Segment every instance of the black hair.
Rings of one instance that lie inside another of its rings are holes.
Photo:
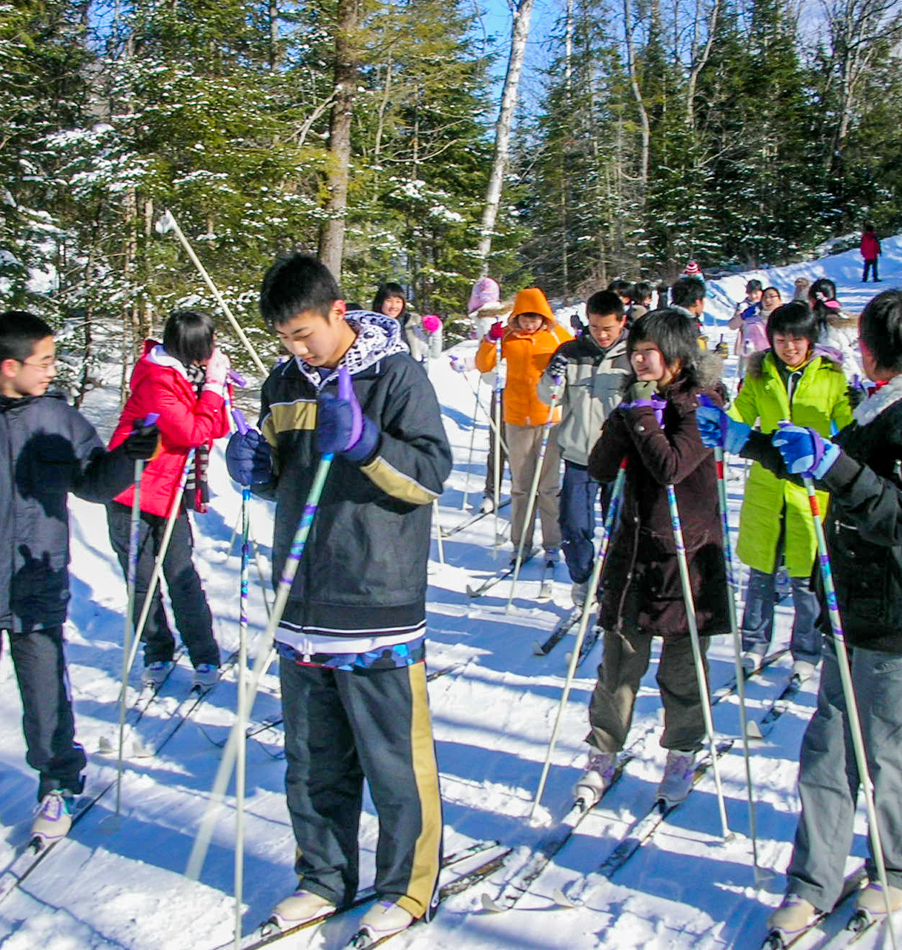
[[[311,255],[297,252],[279,256],[264,275],[260,298],[260,310],[265,323],[271,328],[288,322],[300,314],[312,311],[326,318],[335,302],[341,298],[337,282],[327,267]]]
[[[808,298],[812,309],[818,321],[819,327],[823,330],[826,326],[831,316],[835,315],[836,311],[826,306],[825,301],[834,301],[836,297],[836,290],[835,283],[828,278],[822,277],[813,282],[808,289]]]
[[[620,321],[624,318],[625,308],[622,300],[618,293],[609,289],[597,292],[588,298],[585,305],[587,318],[592,313],[600,316],[615,315]]]
[[[763,286],[761,281],[757,279],[750,279],[746,285],[746,293],[761,291]]]
[[[0,363],[10,358],[22,363],[33,353],[35,344],[49,336],[53,336],[53,330],[44,320],[30,313],[23,311],[11,310],[0,313]]]
[[[812,348],[817,343],[819,332],[817,317],[803,300],[794,300],[775,309],[767,320],[766,332],[769,343],[773,348],[773,338],[776,333],[807,339]]]
[[[762,296],[768,292],[768,291],[772,291],[776,292],[778,296],[782,299],[782,295],[777,287],[770,285],[772,286],[765,287],[762,292]]]
[[[700,300],[704,300],[706,295],[705,283],[699,277],[687,275],[680,278],[673,284],[670,290],[671,305],[687,309],[693,304]]]
[[[177,359],[186,366],[209,359],[213,352],[214,344],[215,325],[211,316],[203,311],[186,309],[172,312],[165,325],[163,333],[163,347],[168,354]]]
[[[395,297],[401,298],[404,304],[402,311],[407,308],[407,299],[406,294],[402,286],[396,282],[383,282],[378,288],[372,304],[372,311],[378,313],[382,313],[382,306],[388,298]]]
[[[659,349],[666,365],[670,367],[678,360],[681,365],[679,376],[688,378],[691,383],[698,383],[698,363],[699,359],[698,328],[694,320],[682,311],[671,308],[663,308],[650,311],[633,323],[627,341],[627,355],[631,357],[636,345],[643,342],[651,342]],[[636,377],[634,370],[625,381],[626,386],[635,381]]]
[[[864,230],[865,232],[869,232],[874,231],[874,224],[871,222],[867,222],[864,226]]]
[[[887,290],[874,297],[865,307],[860,316],[859,329],[861,341],[872,355],[878,369],[902,373],[902,290]]]
[[[611,281],[608,285],[607,290],[622,296],[629,296],[632,285],[626,280],[618,278]]]
[[[645,301],[652,296],[653,290],[652,285],[646,281],[636,281],[629,290],[630,301],[635,304],[644,304]]]

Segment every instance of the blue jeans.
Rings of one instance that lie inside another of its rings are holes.
[[[561,546],[571,579],[575,583],[584,583],[590,578],[594,557],[594,537],[596,524],[595,502],[600,484],[588,475],[587,467],[565,460],[563,481],[559,501],[559,519],[562,541]]]
[[[774,598],[776,571],[769,573],[751,569],[742,624],[742,649],[765,655],[772,640],[775,602]],[[790,649],[793,659],[806,661],[815,664],[820,660],[822,648],[822,635],[814,626],[820,611],[819,602],[815,593],[809,589],[809,579],[805,577],[791,577],[791,582],[794,616],[791,634]]]
[[[852,746],[838,664],[831,644],[825,650],[816,711],[804,735],[800,755],[799,792],[802,806],[788,875],[788,890],[803,897],[820,910],[830,910],[841,893],[845,858],[850,852],[854,837],[853,826],[860,779]],[[874,785],[874,796],[889,885],[902,888],[902,743],[898,742],[902,721],[902,655],[858,648],[849,651],[852,680],[862,728],[869,772]],[[867,872],[871,880],[877,878],[868,838]]]

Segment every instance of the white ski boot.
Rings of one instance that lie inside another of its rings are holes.
[[[41,849],[65,837],[71,828],[71,819],[70,798],[61,790],[56,789],[46,794],[38,806],[31,830],[32,842]]]
[[[264,930],[269,929],[265,936],[274,932],[287,930],[317,919],[335,910],[336,905],[325,897],[299,887],[296,891],[276,905],[269,920],[263,926]]]
[[[767,926],[770,931],[777,931],[785,937],[791,938],[810,925],[818,913],[813,904],[795,893],[787,893],[780,906],[768,917]]]
[[[157,687],[162,685],[168,677],[174,666],[173,661],[153,661],[144,668],[142,675],[142,685],[150,687]]]
[[[494,498],[490,495],[484,495],[478,509],[478,513],[486,514],[494,511],[495,506],[494,503]]]
[[[415,918],[407,911],[394,902],[382,899],[372,906],[361,919],[360,927],[348,945],[356,950],[366,950],[382,940],[406,929],[413,923]]]
[[[587,768],[574,787],[574,795],[577,801],[581,800],[587,809],[592,808],[601,798],[611,782],[615,771],[616,761],[616,754],[592,749],[588,754],[588,763]]]
[[[856,911],[861,913],[873,919],[886,916],[886,902],[883,889],[879,882],[872,880],[859,894],[856,901]],[[902,890],[889,884],[890,905],[894,913],[902,908]]]
[[[220,678],[220,671],[218,666],[211,664],[202,663],[195,668],[193,680],[193,688],[204,689],[209,688],[217,684]]]
[[[664,774],[657,790],[656,800],[668,807],[678,804],[684,800],[688,795],[692,785],[696,756],[696,752],[683,752],[676,750],[668,751]]]

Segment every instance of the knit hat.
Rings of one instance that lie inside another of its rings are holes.
[[[511,315],[511,320],[522,314],[538,314],[553,323],[555,319],[553,312],[543,292],[537,287],[522,290],[516,294]]]
[[[684,270],[684,274],[688,276],[697,276],[701,274],[701,269],[695,260],[690,260]]]
[[[500,300],[500,289],[498,283],[490,277],[486,276],[478,279],[474,285],[471,292],[467,307],[467,312],[471,313],[479,310],[487,305],[498,304]]]

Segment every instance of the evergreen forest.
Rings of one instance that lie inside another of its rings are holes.
[[[258,345],[268,338],[255,309],[260,277],[277,252],[297,247],[319,254],[340,277],[345,298],[367,307],[382,279],[402,282],[416,311],[460,320],[475,277],[487,271],[507,294],[535,282],[551,297],[576,298],[617,277],[671,279],[693,258],[707,271],[799,261],[823,242],[874,222],[880,235],[900,230],[902,167],[902,1],[880,0],[558,0],[553,28],[533,32],[524,80],[503,165],[503,192],[486,246],[483,212],[496,149],[496,121],[511,36],[487,36],[481,8],[465,0],[15,0],[0,4],[0,307],[28,307],[67,329],[70,345],[81,353],[82,391],[110,327],[132,354],[174,305],[217,306],[178,242],[154,228],[162,211],[170,208],[224,297]],[[528,25],[532,0],[510,1],[510,21]]]

